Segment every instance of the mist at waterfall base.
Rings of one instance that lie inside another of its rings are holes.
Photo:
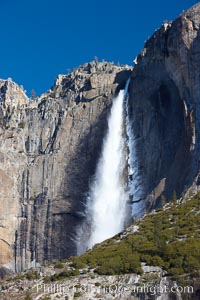
[[[108,130],[103,142],[102,152],[98,162],[94,179],[91,185],[87,201],[85,214],[86,220],[82,227],[79,229],[77,246],[78,250],[78,254],[82,254],[86,249],[91,248],[96,244],[112,237],[123,230],[130,220],[131,212],[128,189],[129,182],[128,177],[128,169],[132,169],[128,166],[129,158],[129,152],[128,147],[129,143],[127,140],[128,136],[126,130],[128,119],[126,116],[126,101],[128,98],[128,89],[129,81],[128,81],[124,90],[120,90],[118,96],[114,99],[108,121]]]

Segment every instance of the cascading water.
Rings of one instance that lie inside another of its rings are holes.
[[[87,222],[91,232],[84,248],[82,243],[79,240],[79,253],[83,252],[87,248],[91,248],[93,245],[111,237],[123,230],[127,217],[127,209],[128,195],[126,191],[127,185],[127,176],[125,176],[127,165],[127,150],[124,112],[124,101],[126,97],[129,82],[127,82],[125,89],[120,91],[117,97],[113,101],[113,103],[108,121],[108,131],[103,144],[102,153],[98,163],[94,181],[91,186],[86,209]],[[82,228],[82,232],[78,235],[86,234]],[[82,250],[80,250],[80,244],[82,244]]]

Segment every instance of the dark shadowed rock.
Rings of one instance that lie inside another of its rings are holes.
[[[13,274],[13,272],[7,268],[3,267],[0,267],[0,279],[6,278],[5,277]]]
[[[148,208],[151,208],[158,204],[162,194],[169,200],[175,190],[179,197],[182,193],[187,191],[197,179],[199,168],[199,136],[200,132],[199,128],[200,116],[200,90],[199,86],[200,74],[200,32],[199,28],[200,20],[200,4],[198,4],[185,12],[172,23],[165,24],[147,41],[143,50],[139,56],[131,76],[129,104],[129,113],[132,124],[132,134],[135,138],[137,162],[138,162],[138,175],[142,180],[142,191],[138,196],[145,201]]]

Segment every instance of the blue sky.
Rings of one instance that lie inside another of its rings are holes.
[[[51,87],[55,79],[59,73],[66,73],[67,68],[72,69],[86,62],[93,60],[94,56],[104,60],[130,64],[143,47],[145,40],[161,25],[164,20],[172,20],[184,10],[198,2],[191,0],[169,0],[165,1],[157,0],[126,0],[122,1],[116,0],[87,0],[70,0],[0,0],[0,78],[6,78],[11,77],[19,84],[23,85],[30,95],[31,89],[35,89],[37,96]]]

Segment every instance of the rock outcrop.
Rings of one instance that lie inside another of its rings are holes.
[[[193,185],[193,191],[196,192],[199,183],[198,174],[200,166],[199,161],[200,133],[199,129],[200,117],[200,90],[199,86],[200,74],[200,56],[199,52],[200,44],[200,4],[198,3],[171,23],[166,23],[157,31],[152,36],[146,43],[143,50],[137,58],[135,66],[131,75],[129,105],[129,117],[131,121],[132,135],[134,138],[137,166],[137,181],[140,187],[135,194],[135,201],[140,200],[146,202],[146,207],[150,209],[159,203],[162,196],[169,200],[175,191],[179,197]]]
[[[103,138],[107,124],[107,115],[114,95],[118,88],[123,87],[130,73],[129,66],[118,67],[106,62],[98,63],[93,62],[86,64],[67,75],[59,75],[54,85],[49,91],[33,101],[29,101],[22,89],[10,80],[0,82],[1,95],[0,118],[0,247],[0,265],[5,265],[13,269],[19,270],[33,265],[37,262],[41,263],[47,260],[61,259],[76,254],[75,235],[76,226],[82,222],[85,202],[88,190],[89,181],[93,174],[101,148]]]
[[[18,86],[15,82],[14,83],[10,77],[8,80],[0,80],[0,101],[6,103],[6,104],[10,104],[13,106],[18,106],[24,104],[28,104],[29,100],[24,91],[23,87]]]

